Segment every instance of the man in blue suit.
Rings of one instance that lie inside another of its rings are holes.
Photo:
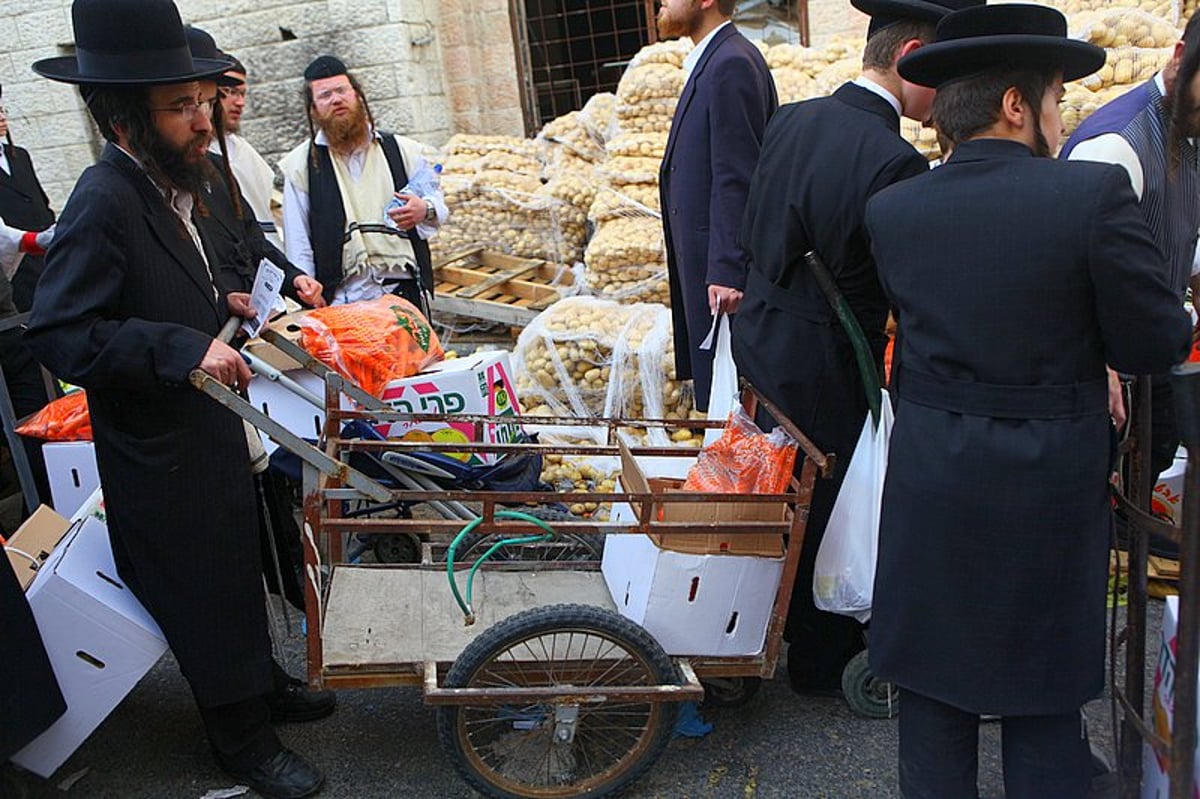
[[[699,349],[718,307],[728,313],[736,312],[745,284],[749,258],[738,242],[750,180],[756,166],[765,126],[779,104],[768,66],[758,49],[739,33],[731,21],[736,0],[663,0],[657,23],[661,38],[690,37],[696,46],[683,62],[687,79],[677,107],[660,172],[660,187],[675,341],[676,373],[680,379],[694,379],[696,407],[706,412],[712,372],[712,353]]]

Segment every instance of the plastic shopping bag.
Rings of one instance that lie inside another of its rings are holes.
[[[26,421],[16,432],[22,436],[53,441],[92,441],[92,430],[86,396],[84,390],[78,390],[50,402]]]
[[[707,415],[707,419],[724,421],[728,419],[738,400],[738,372],[731,353],[731,338],[729,318],[727,314],[720,313],[714,318],[715,340],[715,349]],[[707,447],[719,439],[723,432],[722,428],[708,428],[705,432],[703,446]],[[706,350],[712,346],[714,331],[710,331],[709,336],[699,347]]]
[[[814,606],[825,611],[853,617],[864,623],[870,618],[876,565],[881,504],[888,457],[889,440],[893,421],[892,408],[886,390],[881,390],[882,397],[879,423],[876,427],[868,414],[848,467],[845,479],[837,497],[816,558],[813,588]]]
[[[690,468],[682,490],[712,493],[779,494],[786,491],[793,472],[799,444],[780,426],[769,433],[763,433],[740,405],[734,409],[720,437],[713,445],[704,447],[699,454],[695,464]]]

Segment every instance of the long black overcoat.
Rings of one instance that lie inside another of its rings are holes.
[[[698,410],[707,410],[712,371],[712,353],[698,349],[711,324],[706,286],[714,284],[742,290],[746,282],[747,256],[738,240],[751,176],[757,162],[764,129],[778,105],[774,83],[762,54],[731,24],[714,34],[684,87],[674,117],[660,172],[660,194],[666,245],[675,348],[676,375],[681,379],[693,378]]]
[[[870,644],[871,663],[876,676],[971,712],[1004,715],[1041,715],[1074,712],[1103,688],[1105,595],[1111,516],[1107,485],[1112,461],[1112,430],[1107,407],[1105,365],[1137,374],[1162,372],[1187,355],[1191,323],[1165,278],[1163,260],[1121,167],[1035,158],[1022,143],[986,138],[961,144],[942,168],[879,193],[868,206],[867,224],[883,287],[899,312],[901,354],[894,384],[898,398],[884,495]]]
[[[59,220],[26,338],[35,355],[57,376],[87,388],[100,476],[105,491],[108,525],[118,571],[159,624],[200,704],[207,707],[241,700],[271,690],[271,656],[262,586],[256,505],[242,420],[190,386],[187,376],[200,362],[224,320],[207,267],[181,223],[157,189],[131,159],[109,144],[100,161],[82,174]]]

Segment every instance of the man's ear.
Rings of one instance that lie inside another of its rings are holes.
[[[892,65],[895,67],[899,60],[910,53],[925,45],[922,41],[914,38],[906,41],[898,48]]]
[[[1023,96],[1016,87],[1009,86],[1002,97],[1000,118],[1017,128],[1024,128],[1027,122],[1028,109]]]

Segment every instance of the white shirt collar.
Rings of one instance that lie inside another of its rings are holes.
[[[314,139],[314,143],[321,146],[328,146],[329,142],[324,130],[318,127]],[[381,139],[379,132],[372,127],[368,126],[371,138],[375,140]]]
[[[702,56],[705,50],[718,31],[731,23],[731,20],[725,20],[710,32],[686,55],[682,65],[684,72],[685,81],[690,78],[692,72]]]
[[[1153,81],[1161,96],[1165,98],[1167,94],[1162,73],[1161,71],[1154,75]]]
[[[865,76],[861,75],[853,81],[854,84],[874,93],[886,100],[896,112],[898,116],[903,116],[901,103],[892,93],[882,86]]]

